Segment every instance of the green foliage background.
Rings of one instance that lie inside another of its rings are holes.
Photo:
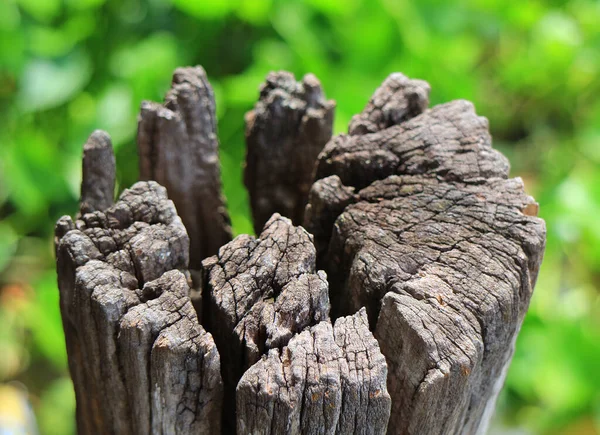
[[[129,186],[138,177],[135,144],[136,116],[142,99],[162,100],[176,66],[200,64],[206,68],[216,92],[225,191],[236,233],[251,232],[246,194],[240,181],[243,156],[243,115],[256,101],[259,85],[270,70],[288,69],[298,76],[312,71],[320,78],[328,97],[337,100],[335,132],[344,131],[351,116],[362,109],[372,92],[390,72],[397,71],[431,82],[432,105],[461,97],[475,102],[479,114],[489,117],[495,145],[512,160],[512,175],[524,178],[529,193],[535,196],[548,227],[547,251],[532,304],[518,341],[516,354],[500,401],[494,429],[502,432],[519,427],[518,433],[559,433],[590,434],[600,432],[600,294],[600,2],[596,0],[554,0],[544,1],[466,0],[462,1],[324,0],[290,1],[277,0],[1,0],[0,13],[0,384],[17,380],[27,387],[41,433],[73,434],[74,397],[68,375],[58,302],[52,243],[53,224],[60,215],[76,213],[82,144],[96,127],[110,132],[116,149],[120,188]]]

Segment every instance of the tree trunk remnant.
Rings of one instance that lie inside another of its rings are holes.
[[[317,157],[331,136],[335,105],[334,101],[326,99],[319,81],[313,74],[307,74],[301,82],[296,82],[293,74],[283,71],[269,74],[260,90],[260,97],[253,110],[247,113],[245,118],[247,151],[244,181],[249,193],[255,230],[258,235],[273,213],[279,213],[291,219],[295,225],[301,225],[311,185],[314,165]]]
[[[471,103],[455,101],[426,110],[429,86],[397,74],[390,76],[377,91],[362,114],[352,119],[349,135],[333,137],[319,157],[305,224],[306,228],[319,234],[319,265],[328,272],[333,317],[350,314],[365,306],[388,366],[388,386],[392,401],[389,433],[483,433],[506,374],[516,338],[526,312],[540,266],[545,243],[544,221],[535,217],[538,205],[525,193],[520,179],[508,179],[508,160],[492,148],[487,119],[477,116]]]
[[[221,246],[231,240],[230,222],[221,190],[220,172],[214,94],[203,67],[177,68],[173,76],[172,84],[163,104],[146,101],[142,103],[139,119],[137,140],[139,156],[140,180],[155,180],[166,187],[188,232],[190,240],[190,268],[196,270],[204,258],[216,254]]]
[[[82,178],[81,201],[81,213],[87,213],[105,209],[113,205],[116,176],[116,163],[110,138],[106,133],[100,130],[95,130],[84,145]]]
[[[77,402],[77,424],[80,433],[119,434],[229,433],[247,434],[483,434],[505,376],[538,273],[545,245],[545,228],[533,199],[525,194],[521,179],[508,179],[509,162],[492,147],[486,118],[477,116],[470,102],[455,101],[428,109],[429,84],[395,73],[386,79],[362,112],[351,119],[349,133],[330,138],[333,103],[325,101],[316,77],[297,84],[289,73],[270,74],[254,111],[247,116],[248,160],[246,175],[258,237],[242,235],[229,242],[228,235],[209,257],[206,249],[190,264],[190,246],[205,246],[205,234],[224,229],[223,220],[202,221],[211,212],[223,217],[222,209],[204,210],[204,204],[222,204],[217,160],[208,171],[203,164],[216,157],[215,127],[205,118],[215,107],[202,69],[179,69],[164,106],[142,107],[139,131],[141,165],[149,166],[147,178],[162,178],[166,189],[154,181],[139,182],[113,200],[115,164],[108,134],[95,131],[84,147],[81,211],[77,220],[63,216],[56,225],[56,246],[62,318]],[[190,150],[198,157],[186,163],[190,172],[212,176],[176,176]],[[307,159],[296,166],[295,158],[320,151],[314,169]],[[175,160],[160,160],[162,149]]]
[[[114,185],[114,178],[99,180],[98,176],[114,176],[114,157],[108,134],[95,131],[84,148],[84,162],[95,161],[92,169],[85,163],[83,169],[82,198],[95,198],[94,211],[86,213],[83,207],[91,208],[91,202],[82,205],[81,218],[74,221],[66,215],[57,222],[55,240],[61,313],[77,403],[77,427],[81,434],[215,433],[220,431],[222,387],[219,354],[212,338],[199,323],[189,297],[188,249],[189,241],[186,231],[165,188],[154,182],[139,182],[124,192],[113,206],[113,192],[109,188],[100,190],[88,182],[95,179],[102,186]],[[98,137],[102,138],[102,152],[89,143],[98,144]]]
[[[306,230],[292,226],[290,220],[275,214],[266,224],[258,240],[251,236],[240,236],[222,248],[217,256],[210,257],[203,262],[204,279],[203,286],[203,320],[208,330],[213,332],[223,363],[223,374],[227,407],[224,416],[224,426],[235,424],[235,389],[243,373],[268,350],[286,345],[290,338],[307,327],[329,318],[328,286],[325,274],[315,270],[316,251]]]

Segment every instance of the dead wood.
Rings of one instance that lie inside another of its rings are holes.
[[[246,135],[247,151],[244,181],[249,194],[255,230],[258,234],[274,212],[290,218],[295,225],[301,225],[312,181],[313,169],[318,155],[331,136],[335,104],[332,100],[326,100],[319,81],[313,74],[307,74],[301,82],[297,82],[291,73],[283,71],[269,74],[260,90],[260,97],[253,110],[246,114]]]
[[[428,85],[394,73],[382,84],[363,113],[352,119],[349,135],[334,136],[320,155],[304,226],[318,234],[319,265],[328,272],[333,317],[350,314],[364,306],[389,367],[388,386],[393,403],[388,433],[484,433],[513,353],[515,340],[527,309],[543,254],[545,239],[544,222],[527,211],[538,208],[533,199],[525,194],[521,179],[508,179],[509,161],[492,148],[487,119],[476,115],[472,103],[455,101],[426,110]]]
[[[175,204],[190,237],[190,268],[199,269],[202,259],[215,254],[221,246],[231,240],[230,223],[221,189],[214,93],[202,67],[177,68],[174,74],[172,84],[163,104],[146,101],[142,103],[139,119],[137,140],[139,156],[140,180],[155,180],[167,188],[170,198]]]
[[[219,354],[211,336],[198,322],[189,297],[188,249],[189,241],[185,228],[164,188],[154,182],[139,182],[123,193],[113,206],[112,191],[87,182],[99,176],[94,168],[103,168],[101,176],[114,176],[114,158],[108,135],[96,131],[84,147],[84,162],[95,161],[90,174],[88,165],[84,164],[82,198],[95,198],[82,204],[81,218],[74,221],[67,217],[61,218],[56,227],[57,268],[61,310],[71,373],[76,393],[78,431],[83,434],[214,433],[219,431],[223,388],[221,379]],[[98,180],[101,186],[114,186],[114,178]],[[90,145],[102,137],[102,152]]]
[[[80,433],[128,433],[377,434],[484,434],[507,370],[540,267],[545,243],[545,226],[519,178],[510,180],[508,160],[492,148],[487,122],[467,101],[454,101],[428,109],[429,84],[394,73],[386,79],[361,113],[352,118],[348,133],[330,138],[334,103],[326,101],[317,79],[310,75],[298,84],[290,73],[271,73],[262,88],[259,102],[247,116],[248,161],[245,174],[258,236],[240,235],[232,241],[221,195],[213,93],[201,68],[177,69],[164,105],[143,103],[138,134],[142,178],[160,181],[140,181],[113,201],[115,162],[107,133],[94,132],[84,147],[81,210],[76,220],[63,216],[56,225],[56,247],[62,317],[77,402],[77,424]]]

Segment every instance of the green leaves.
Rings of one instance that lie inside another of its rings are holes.
[[[236,234],[251,232],[247,195],[242,184],[242,162],[244,157],[243,116],[258,99],[258,87],[270,70],[288,69],[300,77],[309,71],[318,75],[328,97],[336,100],[335,132],[344,132],[352,115],[363,109],[373,91],[390,72],[399,71],[431,82],[433,104],[459,98],[473,99],[479,114],[488,117],[496,145],[510,157],[514,176],[523,176],[528,191],[540,202],[540,213],[548,225],[548,246],[532,305],[522,330],[500,408],[501,422],[528,427],[533,433],[567,432],[577,424],[594,424],[593,415],[600,416],[600,384],[593,364],[600,360],[598,287],[600,282],[600,119],[600,6],[596,0],[506,2],[501,0],[485,0],[400,2],[393,0],[123,0],[0,0],[0,275],[0,356],[2,379],[27,379],[29,390],[40,399],[37,409],[43,434],[59,427],[56,417],[73,404],[67,378],[51,246],[53,226],[59,215],[74,213],[79,192],[81,147],[92,130],[104,127],[112,136],[118,159],[119,188],[125,188],[138,178],[135,139],[137,113],[142,100],[162,100],[175,66],[203,64],[214,86],[217,98],[223,184]],[[25,289],[26,303],[14,312],[15,289]],[[61,399],[66,407],[57,409],[49,402]],[[60,426],[60,433],[68,433],[73,426]],[[42,366],[49,376],[35,376]]]
[[[24,112],[39,111],[56,107],[68,101],[83,89],[91,77],[91,63],[88,55],[81,51],[77,51],[63,59],[52,61],[40,59],[31,59],[27,64],[21,77],[17,102]]]

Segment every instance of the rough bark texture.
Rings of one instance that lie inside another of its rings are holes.
[[[330,322],[321,322],[291,339],[283,349],[273,349],[246,372],[237,387],[237,405],[238,409],[237,430],[239,434],[381,434],[385,433],[390,410],[391,401],[386,389],[387,367],[378,345],[368,328],[367,312],[363,309],[353,316],[338,319],[333,327]]]
[[[220,193],[212,93],[201,68],[177,70],[165,106],[145,102],[139,124],[140,161],[143,177],[163,180],[167,189],[153,181],[136,183],[113,204],[115,161],[107,134],[95,131],[85,145],[80,219],[61,218],[56,227],[56,248],[62,315],[77,403],[79,433],[118,434],[176,433],[301,434],[483,434],[504,379],[541,264],[546,230],[533,199],[525,194],[521,179],[508,179],[509,162],[492,148],[486,119],[476,115],[470,102],[455,101],[428,109],[429,85],[396,73],[387,78],[360,115],[353,117],[348,133],[332,138],[322,150],[314,170],[316,179],[306,197],[314,157],[331,131],[332,103],[325,102],[318,81],[310,75],[298,84],[289,73],[270,74],[255,110],[248,115],[248,165],[246,173],[257,228],[263,228],[259,238],[243,235],[230,241]],[[308,198],[303,228],[295,225]],[[188,271],[190,232],[194,270]],[[178,216],[167,190],[183,216]]]
[[[56,225],[56,246],[61,310],[69,357],[69,365],[76,392],[78,431],[83,434],[214,433],[220,431],[222,388],[219,355],[211,335],[199,324],[189,298],[188,236],[172,202],[167,197],[166,190],[154,182],[140,182],[124,192],[113,206],[112,188],[100,189],[88,180],[96,179],[101,186],[114,186],[114,157],[107,133],[95,132],[84,148],[82,197],[95,199],[82,204],[81,218],[75,221],[65,215]],[[96,145],[99,137],[103,139],[101,153]],[[96,163],[88,166],[91,156]],[[96,168],[103,169],[99,176]]]
[[[274,212],[290,218],[295,225],[302,224],[304,211],[312,181],[313,169],[317,156],[331,137],[335,103],[326,100],[319,81],[313,74],[306,75],[301,82],[296,82],[293,74],[286,72],[269,73],[260,91],[260,97],[254,109],[246,114],[246,131],[247,153],[244,181],[249,193],[255,229],[257,235]]]
[[[230,224],[221,190],[214,94],[203,69],[198,66],[178,69],[174,73],[172,85],[163,104],[146,101],[142,103],[138,127],[138,141],[140,176],[141,180],[154,180],[167,188],[170,197],[175,204],[190,237],[190,269],[199,269],[202,259],[215,254],[221,246],[231,240]]]
[[[363,111],[352,118],[349,127],[349,135],[361,135],[376,132],[400,123],[421,113],[428,107],[430,89],[429,84],[421,80],[412,80],[400,73],[392,73],[376,91]]]
[[[315,270],[316,251],[309,235],[303,228],[293,226],[290,220],[275,214],[267,223],[259,238],[245,235],[239,236],[220,250],[218,255],[207,259],[202,263],[205,275],[203,320],[208,330],[213,332],[223,363],[223,374],[225,385],[225,427],[233,430],[235,419],[235,388],[244,371],[258,360],[266,351],[286,345],[290,338],[307,327],[329,318],[328,286],[325,273]]]
[[[349,134],[334,137],[321,152],[304,224],[317,234],[319,265],[328,272],[333,316],[346,315],[365,306],[389,368],[388,387],[393,402],[388,433],[483,433],[511,358],[515,339],[527,309],[544,250],[545,232],[543,220],[536,218],[537,204],[524,193],[521,179],[508,179],[509,162],[492,148],[486,119],[476,115],[470,102],[456,101],[426,110],[428,85],[392,74],[377,91],[363,113],[352,120]]]

